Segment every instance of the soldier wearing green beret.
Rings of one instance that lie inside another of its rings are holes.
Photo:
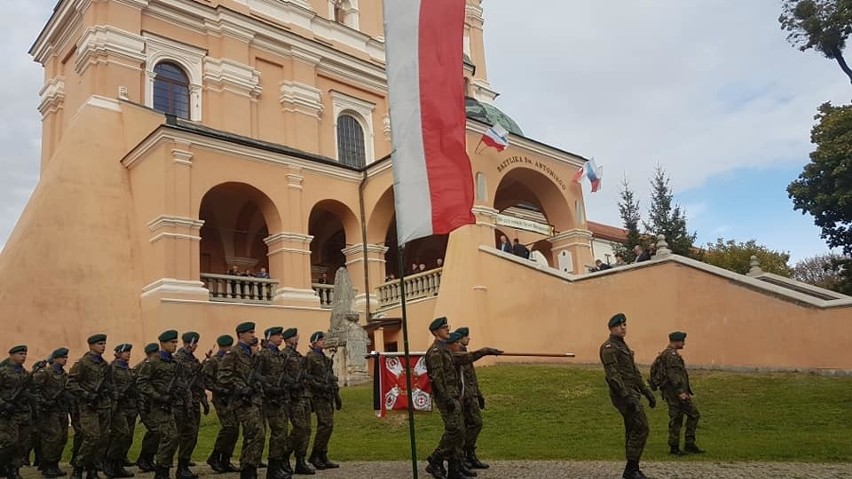
[[[178,344],[178,333],[174,330],[167,330],[159,335],[160,350],[157,355],[142,365],[138,375],[136,385],[148,408],[148,420],[158,439],[154,479],[168,479],[173,461],[179,442],[174,410],[185,406],[185,396],[177,384],[180,379],[180,366],[173,356]]]
[[[133,438],[130,425],[135,423],[137,412],[137,394],[135,386],[135,377],[129,365],[132,348],[131,344],[123,343],[114,348],[115,359],[110,366],[110,377],[113,387],[113,398],[115,405],[112,416],[109,445],[104,464],[104,471],[108,477],[122,478],[133,477],[133,474],[124,469],[126,457],[132,443]]]
[[[40,370],[33,375],[33,382],[39,394],[40,412],[37,430],[41,440],[41,451],[40,466],[43,476],[48,478],[64,477],[67,473],[59,468],[59,462],[68,439],[68,420],[69,408],[68,393],[66,389],[67,375],[64,368],[68,361],[68,348],[57,348],[50,356],[50,366]]]
[[[212,402],[220,424],[220,428],[211,454],[207,461],[213,471],[218,473],[235,472],[240,471],[230,462],[239,434],[239,422],[229,406],[230,396],[228,390],[219,383],[217,376],[223,358],[235,341],[231,335],[221,335],[217,340],[218,351],[203,363],[202,372],[205,388],[212,392]]]
[[[339,410],[343,407],[339,392],[338,378],[333,374],[333,359],[328,357],[324,352],[325,344],[325,334],[321,330],[312,334],[310,338],[310,349],[306,356],[306,372],[312,397],[312,409],[317,415],[317,428],[313,448],[308,461],[319,470],[337,468],[340,466],[328,459],[328,446],[333,430],[335,409]]]
[[[182,335],[183,346],[175,353],[174,358],[181,366],[180,386],[186,393],[184,408],[175,408],[175,418],[177,423],[179,437],[178,464],[176,474],[177,479],[197,479],[198,475],[192,472],[188,467],[197,443],[202,409],[205,415],[209,415],[209,405],[200,372],[202,367],[201,361],[194,354],[197,349],[200,336],[197,332],[190,331]]]
[[[437,479],[463,479],[469,476],[463,472],[466,468],[463,463],[463,449],[465,442],[465,426],[462,407],[462,378],[458,368],[462,365],[471,363],[487,355],[500,355],[502,351],[492,348],[483,348],[473,352],[462,352],[459,342],[463,336],[458,333],[450,333],[447,317],[438,317],[430,323],[429,329],[435,340],[426,354],[427,373],[431,381],[433,402],[440,412],[444,426],[444,432],[439,444],[433,453],[428,457],[426,471]],[[448,468],[444,468],[444,460],[447,460]]]
[[[651,408],[656,407],[656,400],[652,392],[645,383],[634,361],[634,353],[627,345],[624,339],[627,333],[626,316],[619,312],[608,321],[610,336],[600,347],[600,358],[603,365],[612,403],[623,417],[625,428],[627,462],[622,479],[647,479],[640,469],[639,464],[649,432],[647,419],[640,398],[644,395],[647,399]]]
[[[267,475],[267,479],[287,479],[291,477],[292,472],[288,472],[283,460],[288,432],[288,416],[283,377],[284,373],[285,357],[279,348],[283,340],[283,327],[276,326],[264,330],[264,345],[257,354],[257,363],[258,373],[263,379],[265,384],[262,391],[262,408],[264,419],[270,430]]]
[[[89,479],[97,478],[97,465],[105,456],[109,440],[112,415],[112,401],[109,376],[109,365],[102,356],[106,347],[106,334],[95,334],[88,338],[89,351],[82,356],[71,368],[68,378],[68,389],[76,396],[80,431],[82,439],[78,453],[72,464],[74,479],[81,479],[84,469]]]
[[[491,467],[479,459],[476,454],[476,444],[483,425],[481,410],[485,408],[485,401],[479,388],[478,379],[472,362],[460,366],[463,383],[462,405],[464,413],[465,426],[464,465],[469,469],[486,469]],[[461,334],[460,344],[463,352],[467,352],[470,341],[470,332],[468,327],[460,327],[455,332]]]
[[[137,386],[137,401],[140,419],[146,429],[142,442],[140,452],[136,464],[141,472],[154,472],[156,469],[154,462],[154,458],[159,444],[159,439],[149,413],[150,407],[144,396],[138,392]],[[144,347],[145,357],[134,366],[132,370],[134,377],[138,379],[140,371],[145,364],[155,359],[159,352],[160,347],[158,343],[149,343]]]
[[[33,377],[24,367],[27,355],[27,348],[24,344],[10,348],[8,360],[0,368],[0,473],[9,479],[21,479],[19,471],[27,451],[27,446],[30,442],[32,413],[31,406],[35,399],[31,382]]]
[[[289,418],[292,427],[289,434],[285,451],[285,468],[290,468],[290,455],[295,454],[296,462],[293,470],[295,474],[315,474],[314,469],[306,462],[311,432],[311,392],[308,386],[306,374],[306,358],[297,351],[299,340],[298,329],[290,328],[283,332],[283,338],[286,344],[284,351],[286,373],[292,380],[289,393]]]
[[[679,352],[685,345],[686,333],[678,331],[669,334],[669,346],[661,352],[658,358],[663,379],[658,386],[661,390],[662,395],[668,406],[669,419],[669,430],[668,442],[671,454],[680,456],[686,453],[703,453],[704,451],[697,446],[695,436],[700,414],[693,399],[693,394],[684,361]],[[682,452],[679,448],[680,430],[686,416],[685,439],[685,445]]]
[[[217,375],[217,381],[228,393],[230,400],[230,408],[242,427],[244,440],[240,460],[240,479],[256,479],[264,445],[264,428],[261,413],[261,397],[262,389],[257,378],[257,362],[253,357],[252,343],[256,342],[254,322],[245,322],[237,326],[236,330],[238,342],[223,357]]]

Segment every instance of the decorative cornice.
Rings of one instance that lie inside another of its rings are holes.
[[[82,75],[90,65],[101,63],[108,63],[112,60],[102,58],[107,56],[116,57],[128,61],[123,65],[137,68],[145,62],[146,57],[144,53],[145,45],[143,37],[111,26],[100,25],[87,28],[77,43],[77,57],[75,63],[75,71]]]
[[[58,76],[47,81],[39,92],[40,100],[38,107],[39,112],[44,116],[48,114],[56,111],[62,108],[65,97],[65,88],[64,77]]]
[[[588,230],[576,229],[572,229],[555,234],[546,239],[552,243],[564,241],[584,241],[589,242],[592,240],[593,236],[592,232]]]
[[[250,66],[228,59],[216,59],[205,57],[203,63],[203,79],[205,82],[205,86],[214,91],[231,91],[236,93],[253,97],[259,96],[262,90],[259,84],[260,73]]]
[[[287,80],[281,82],[280,91],[280,101],[285,111],[302,113],[319,119],[323,110],[322,91],[308,84]]]
[[[156,294],[166,294],[170,293],[183,294],[195,294],[208,296],[209,292],[201,281],[182,280],[171,278],[162,278],[151,283],[143,287],[141,296],[144,297]]]
[[[354,256],[363,255],[365,247],[363,243],[358,243],[344,248],[340,251],[347,256]],[[388,247],[380,244],[367,244],[366,246],[367,254],[380,255],[384,255],[389,249]]]
[[[281,232],[272,234],[263,240],[267,246],[282,242],[290,242],[309,245],[314,237],[311,235],[293,232]]]
[[[186,228],[192,231],[199,231],[203,225],[205,221],[186,217],[165,215],[161,215],[150,221],[147,225],[151,232],[155,232],[161,229],[172,227],[179,228]]]

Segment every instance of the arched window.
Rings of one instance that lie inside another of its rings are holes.
[[[353,116],[346,114],[342,114],[338,117],[337,124],[337,135],[338,159],[341,163],[352,166],[363,168],[366,164],[365,140],[364,133],[362,126]]]
[[[174,115],[184,119],[190,119],[190,101],[189,80],[183,69],[173,63],[167,62],[160,62],[154,68],[153,106],[155,110]]]

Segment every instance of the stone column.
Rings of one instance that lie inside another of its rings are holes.
[[[580,274],[585,271],[585,266],[593,263],[593,258],[591,245],[592,239],[592,234],[589,230],[574,229],[556,234],[548,239],[552,246],[552,252],[555,264],[560,271],[571,274]]]
[[[366,267],[365,263],[365,248],[363,242],[344,248],[342,251],[346,257],[346,266],[356,293],[353,308],[360,313],[366,312],[366,303],[369,299],[370,312],[377,311],[379,305],[377,287],[384,282],[385,274],[385,255],[388,250],[387,246],[376,244],[366,244]],[[365,267],[369,278],[369,293],[365,282]]]
[[[472,211],[476,219],[477,239],[480,245],[495,247],[495,241],[496,219],[499,210],[483,205],[474,205]]]
[[[310,269],[310,245],[312,236],[296,232],[280,232],[271,235],[264,239],[268,249],[269,271],[271,277],[279,281],[278,285],[273,297],[273,304],[303,306],[320,308],[320,297],[314,292],[311,286]]]

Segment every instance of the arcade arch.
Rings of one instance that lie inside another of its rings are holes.
[[[348,206],[336,200],[322,200],[312,207],[308,220],[308,233],[312,238],[310,247],[311,253],[311,283],[326,281],[329,285],[334,283],[334,274],[338,268],[346,265],[346,257],[343,251],[346,247],[359,242],[361,236],[358,219]]]

